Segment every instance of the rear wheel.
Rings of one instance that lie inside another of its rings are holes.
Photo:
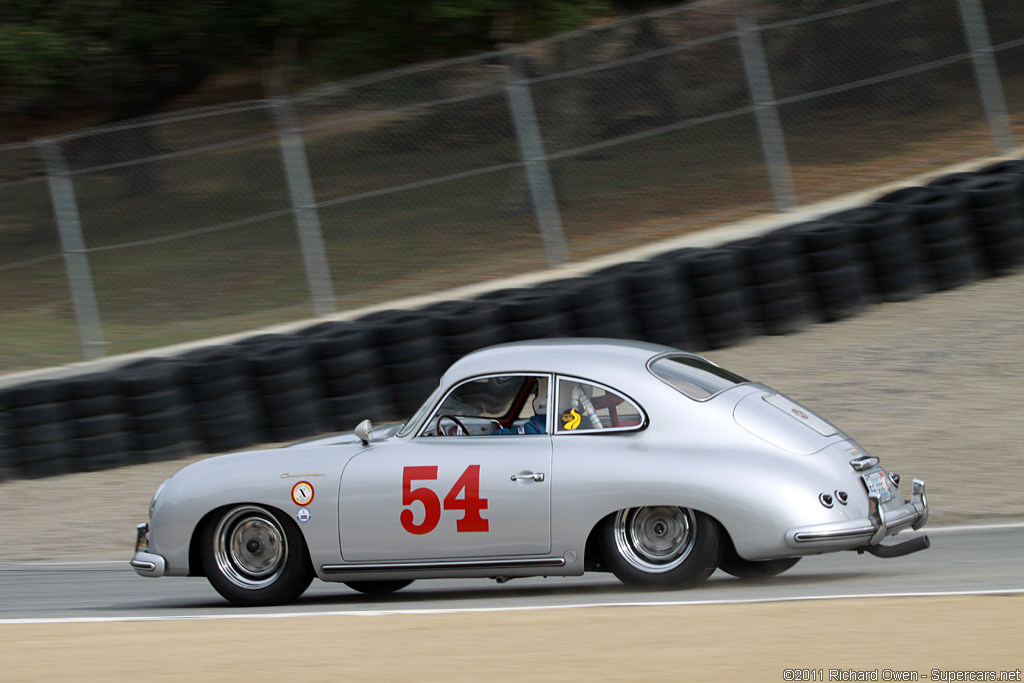
[[[206,576],[215,590],[232,603],[242,606],[259,606],[283,604],[295,600],[310,585],[313,575],[303,535],[290,520],[281,518],[271,510],[257,505],[247,504],[231,507],[209,521],[203,530],[201,542],[201,557]]]
[[[348,587],[365,594],[373,596],[377,596],[389,594],[399,590],[411,584],[413,580],[382,580],[374,581],[360,581],[344,582]]]
[[[702,513],[684,508],[665,506],[653,506],[622,510],[606,519],[602,524],[601,534],[603,557],[611,570],[624,584],[647,588],[680,588],[694,586],[704,581],[714,572],[719,560],[719,535],[714,521]]]

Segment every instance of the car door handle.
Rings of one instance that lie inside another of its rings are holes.
[[[511,481],[527,480],[531,480],[535,481],[540,482],[544,481],[545,477],[544,473],[522,473],[522,474],[511,475]]]

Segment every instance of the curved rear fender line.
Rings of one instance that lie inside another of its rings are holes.
[[[666,478],[656,491],[642,491],[638,483],[627,493],[609,488],[601,492],[604,503],[589,509],[586,513],[594,522],[588,526],[586,537],[554,533],[568,540],[566,547],[584,549],[588,543],[592,544],[594,531],[604,519],[622,509],[661,505],[686,508],[706,514],[724,529],[740,556],[745,559],[756,560],[793,556],[793,549],[786,544],[785,535],[788,529],[798,525],[840,521],[840,515],[848,514],[854,510],[828,510],[822,507],[814,494],[813,473],[808,478],[792,473],[772,472],[771,464],[749,470],[762,485],[751,493],[744,493],[739,485],[724,489],[721,482],[726,481],[730,462],[721,462],[698,477],[689,472]],[[567,526],[559,531],[568,532]]]
[[[240,505],[255,505],[269,510],[278,517],[282,524],[291,525],[299,530],[305,541],[305,535],[299,525],[282,510],[275,506],[261,503],[246,501],[240,501],[219,506],[206,513],[194,527],[191,536],[188,555],[189,560],[188,577],[205,577],[206,574],[202,566],[201,555],[201,540],[205,527],[225,511]],[[308,540],[306,541],[305,556],[306,562],[312,564]]]

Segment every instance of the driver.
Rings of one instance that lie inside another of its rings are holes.
[[[547,432],[546,418],[547,406],[547,393],[545,383],[541,383],[538,387],[538,393],[533,399],[532,404],[534,415],[526,422],[520,425],[510,428],[501,428],[495,429],[491,434],[496,435],[533,434],[543,434]]]

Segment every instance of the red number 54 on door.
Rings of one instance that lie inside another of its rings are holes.
[[[403,528],[409,533],[420,535],[433,531],[439,525],[442,509],[442,503],[437,493],[432,489],[424,486],[413,488],[413,481],[437,481],[438,466],[408,466],[403,469],[402,505],[406,507],[401,511],[400,520]],[[486,510],[488,506],[488,499],[481,498],[479,493],[480,465],[469,465],[443,499],[443,510],[461,510],[465,513],[456,523],[456,532],[488,532],[488,520],[481,517],[481,510]],[[416,500],[423,504],[425,514],[423,522],[415,524],[415,516],[411,507]]]

